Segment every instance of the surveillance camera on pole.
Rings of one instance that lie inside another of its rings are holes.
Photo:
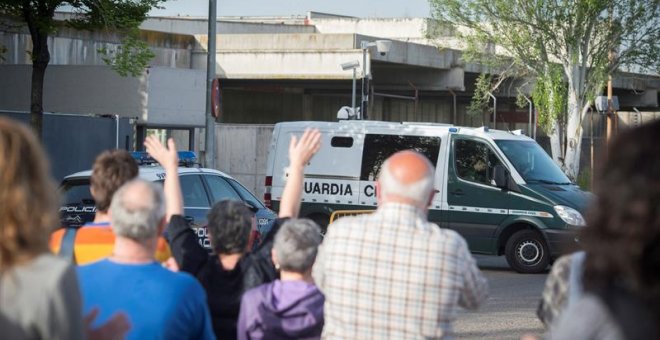
[[[367,112],[369,92],[368,90],[369,86],[369,80],[371,77],[371,63],[367,61],[367,50],[371,47],[375,47],[380,56],[385,56],[390,51],[392,43],[390,40],[378,40],[371,42],[362,40],[360,44],[363,54],[362,91],[362,99],[359,114],[360,119],[367,119]]]
[[[384,56],[390,51],[392,43],[390,40],[378,40],[374,43],[376,43],[376,48],[378,52],[381,56]]]
[[[351,107],[354,109],[356,105],[356,70],[360,65],[359,61],[358,60],[355,60],[347,62],[341,64],[342,70],[346,71],[347,70],[352,70],[353,74],[352,79],[352,88],[351,103]]]
[[[346,71],[347,70],[351,70],[356,68],[360,66],[360,65],[359,61],[355,60],[354,60],[352,61],[351,61],[340,64],[342,68],[342,70]]]

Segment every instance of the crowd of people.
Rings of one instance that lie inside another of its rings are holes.
[[[287,177],[277,221],[256,247],[249,247],[250,232],[255,221],[254,212],[242,202],[222,201],[215,204],[207,215],[212,254],[200,245],[197,237],[184,218],[176,146],[170,138],[165,146],[155,137],[146,137],[145,150],[166,170],[163,186],[137,178],[137,165],[126,151],[114,150],[101,153],[94,163],[90,189],[97,205],[95,220],[77,230],[58,230],[58,197],[43,150],[33,132],[18,123],[0,117],[0,330],[2,339],[190,339],[453,338],[458,308],[476,309],[486,301],[489,287],[461,235],[427,221],[428,206],[435,194],[433,165],[416,151],[397,151],[384,162],[376,184],[377,208],[375,213],[341,218],[330,225],[324,238],[314,221],[298,217],[305,167],[320,148],[321,134],[313,129],[291,139]],[[584,251],[557,261],[551,271],[538,315],[548,327],[547,339],[625,339],[660,338],[660,151],[656,142],[660,131],[660,121],[621,134],[613,143],[597,180],[596,199],[581,237]],[[78,251],[96,239],[94,254]]]

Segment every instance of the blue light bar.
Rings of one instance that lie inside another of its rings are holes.
[[[181,151],[177,152],[179,160],[179,163],[185,165],[192,165],[196,163],[197,159],[195,152],[191,151]]]
[[[449,127],[449,132],[451,133],[455,133],[459,131],[459,129],[455,127],[451,127],[450,129]]]
[[[196,154],[192,151],[180,151],[177,152],[179,160],[179,164],[186,166],[195,165],[197,158]],[[154,159],[146,152],[135,152],[131,152],[131,155],[136,161],[139,165],[152,164],[159,163]]]

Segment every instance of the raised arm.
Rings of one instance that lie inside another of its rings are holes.
[[[201,245],[199,245],[197,236],[182,216],[183,214],[183,201],[178,172],[178,157],[175,144],[172,139],[168,139],[168,147],[165,147],[156,137],[150,136],[146,138],[144,145],[148,153],[164,167],[165,171],[164,192],[166,208],[167,228],[166,237],[169,244],[171,253],[175,260],[180,270],[195,275],[208,259],[208,254]]]
[[[292,136],[289,147],[289,157],[288,178],[282,195],[279,213],[279,217],[297,217],[299,212],[303,185],[304,169],[307,164],[320,148],[321,133],[316,129],[307,129],[298,141],[297,136]]]
[[[166,147],[161,143],[159,139],[153,136],[148,136],[144,143],[146,150],[165,170],[164,190],[164,194],[166,202],[166,219],[169,222],[172,215],[183,215],[183,202],[180,184],[178,174],[178,156],[173,138],[168,139],[168,146]]]

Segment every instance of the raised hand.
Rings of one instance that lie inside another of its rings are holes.
[[[168,146],[166,147],[162,144],[158,138],[154,136],[148,136],[145,140],[144,144],[147,152],[153,158],[157,161],[166,169],[177,168],[179,161],[175,143],[173,139],[169,138],[167,142]]]
[[[318,129],[307,129],[299,139],[295,136],[292,136],[289,147],[289,157],[290,167],[304,167],[311,159],[320,148],[321,144],[321,134]]]

